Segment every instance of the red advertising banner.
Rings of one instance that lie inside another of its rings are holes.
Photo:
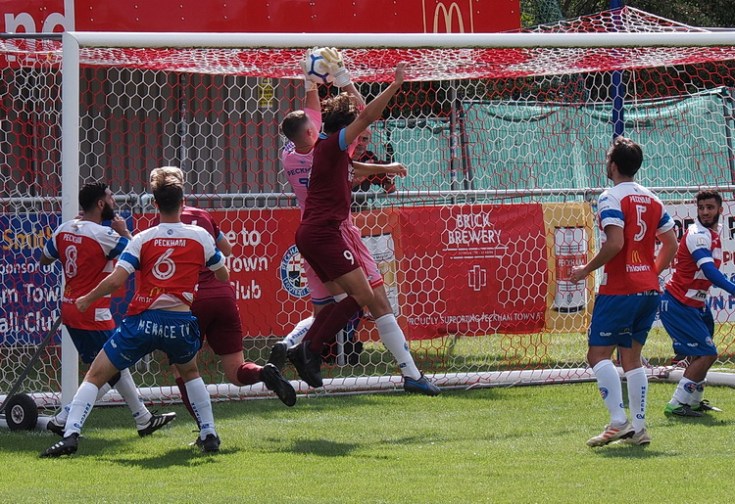
[[[311,309],[300,255],[294,244],[294,235],[300,219],[300,212],[294,209],[261,210],[249,209],[245,211],[234,210],[209,212],[233,246],[232,255],[225,260],[230,272],[230,280],[235,292],[243,325],[244,334],[248,337],[286,335]],[[149,228],[156,214],[143,214],[136,216],[135,227],[138,231]]]
[[[528,205],[474,205],[407,208],[400,210],[400,246],[396,246],[399,276],[398,282],[404,302],[400,309],[406,319],[410,339],[431,338],[451,333],[483,335],[493,333],[529,333],[543,330],[545,322],[547,283],[547,256],[542,204]]]
[[[408,339],[436,338],[451,333],[478,335],[497,333],[530,333],[544,330],[547,305],[548,273],[547,247],[542,205],[479,205],[405,208],[362,213],[355,216],[356,224],[363,229],[363,238],[384,276],[386,292]],[[227,260],[231,281],[237,297],[245,335],[249,337],[286,335],[311,309],[300,255],[293,242],[300,215],[296,209],[211,211],[233,246],[233,253]],[[136,216],[135,227],[139,230],[149,227],[155,214],[145,214]]]
[[[282,0],[274,2],[247,0],[225,2],[193,0],[122,1],[86,0],[3,0],[0,31],[21,33],[72,30],[85,31],[236,32],[344,33],[425,33],[496,32],[520,28],[520,0],[406,0],[399,2],[392,0],[356,0],[349,2],[337,0],[306,1],[302,0]]]

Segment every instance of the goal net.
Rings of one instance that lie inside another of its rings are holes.
[[[155,212],[145,184],[152,168],[172,164],[185,170],[187,203],[211,211],[235,246],[228,263],[242,318],[246,359],[264,363],[273,344],[312,312],[300,258],[293,241],[300,214],[279,163],[279,123],[289,111],[304,107],[304,88],[298,62],[307,46],[340,46],[355,83],[367,101],[381,91],[398,61],[408,61],[408,81],[372,130],[368,148],[379,161],[400,161],[409,168],[406,178],[368,180],[354,191],[354,218],[382,271],[388,296],[419,368],[445,387],[590,379],[584,361],[595,280],[575,285],[566,280],[571,268],[593,256],[599,244],[594,218],[596,196],[607,186],[603,161],[615,127],[642,144],[646,158],[639,179],[665,199],[680,228],[697,216],[691,197],[702,187],[720,188],[726,200],[723,239],[723,272],[735,275],[733,248],[735,168],[733,148],[735,61],[735,34],[699,32],[628,9],[526,33],[481,35],[172,34],[72,33],[59,40],[0,38],[0,148],[3,257],[0,305],[0,396],[8,390],[58,314],[60,268],[36,266],[43,243],[58,223],[76,214],[78,185],[97,179],[107,182],[115,194],[118,209],[134,232],[147,228]],[[327,392],[400,389],[403,381],[391,356],[381,345],[372,319],[365,315],[323,367]],[[57,336],[23,388],[55,405],[65,368],[74,384],[80,377],[74,356],[62,358]],[[154,353],[135,365],[134,379],[152,401],[170,401],[178,398],[165,356]],[[720,367],[731,367],[735,349],[731,320],[735,299],[714,288],[710,301],[716,317]],[[205,346],[200,358],[201,373],[217,398],[241,398],[268,394],[263,388],[227,385],[218,358]],[[651,366],[667,366],[673,357],[668,334],[656,326],[644,351]],[[115,312],[121,317],[128,299],[123,294],[114,299]],[[322,96],[337,92],[325,85]]]

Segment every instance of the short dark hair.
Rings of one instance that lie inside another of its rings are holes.
[[[344,93],[330,97],[322,101],[321,107],[322,111],[323,129],[325,134],[331,134],[336,132],[352,123],[358,117],[358,111],[354,101],[349,95]]]
[[[87,183],[79,190],[79,204],[83,211],[87,212],[92,210],[100,199],[104,199],[106,196],[106,191],[108,188],[107,184],[100,182],[90,182],[92,183]]]
[[[718,206],[722,206],[722,198],[718,191],[714,190],[702,190],[697,193],[696,198],[697,203],[698,203],[704,200],[711,199],[716,199]]]
[[[287,114],[281,123],[280,127],[282,134],[291,141],[292,143],[308,121],[308,117],[304,110],[296,110]]]
[[[638,172],[643,160],[643,153],[641,148],[637,143],[630,139],[622,136],[619,136],[614,139],[613,144],[608,153],[610,161],[616,164],[620,173],[625,176],[632,177]]]

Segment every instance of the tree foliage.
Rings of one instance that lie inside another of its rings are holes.
[[[628,6],[637,8],[668,19],[694,26],[706,27],[735,28],[735,11],[732,0],[678,0],[674,2],[670,0],[630,0],[623,3]],[[529,26],[554,22],[560,19],[569,19],[610,9],[610,0],[521,0],[523,26]]]

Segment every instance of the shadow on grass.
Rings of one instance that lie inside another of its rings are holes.
[[[173,467],[199,467],[209,464],[224,463],[227,459],[227,455],[238,453],[241,451],[233,448],[224,448],[216,453],[202,453],[198,447],[190,446],[186,447],[178,447],[170,450],[163,454],[146,457],[141,457],[139,453],[135,453],[135,459],[126,459],[118,457],[99,457],[107,462],[123,466],[140,468],[145,469],[165,469]]]
[[[682,425],[687,425],[713,427],[726,427],[735,425],[735,419],[721,419],[714,416],[706,415],[702,417],[668,417],[661,423],[656,428],[665,428],[678,427]]]
[[[646,446],[624,445],[618,444],[614,446],[595,448],[593,453],[602,457],[616,459],[643,459],[664,458],[679,457],[680,453],[669,452],[656,450]]]
[[[326,457],[342,457],[350,455],[360,445],[356,443],[345,443],[322,439],[300,439],[293,442],[291,446],[277,451],[299,454],[308,454]]]
[[[34,454],[38,455],[45,450],[60,440],[61,438],[50,433],[32,431],[18,431],[0,435],[0,452]],[[121,447],[127,444],[127,440],[114,440],[98,438],[90,438],[83,436],[79,441],[79,447],[77,452],[74,456],[100,453],[104,451],[110,451],[114,452],[121,449]],[[55,460],[55,458],[45,459],[48,460]]]

